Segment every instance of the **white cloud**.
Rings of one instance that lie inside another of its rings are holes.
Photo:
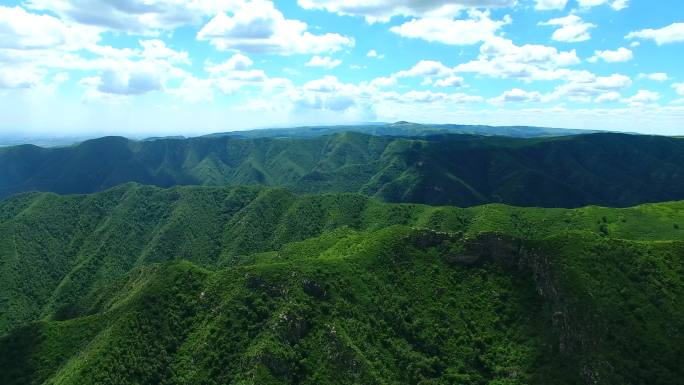
[[[210,61],[205,63],[205,71],[211,75],[210,79],[217,88],[222,92],[226,94],[231,94],[239,90],[244,87],[253,86],[264,88],[287,88],[291,85],[291,81],[281,78],[271,78],[262,70],[252,68],[253,62],[251,59],[241,54],[237,53],[223,63],[215,64]]]
[[[213,17],[197,34],[197,40],[208,40],[217,50],[235,50],[256,53],[269,53],[286,55],[295,54],[317,54],[329,52],[335,52],[354,45],[354,39],[334,33],[318,35],[308,32],[307,24],[298,20],[286,19],[282,13],[274,7],[273,2],[262,0],[255,0],[241,4],[231,15],[222,12]]]
[[[149,40],[140,40],[139,43],[143,48],[142,57],[149,60],[167,60],[171,63],[180,64],[191,64],[188,53],[184,51],[176,51],[166,46],[164,41],[157,39],[153,39]]]
[[[672,84],[672,87],[678,95],[684,96],[684,83],[676,83]]]
[[[248,57],[239,53],[235,53],[231,58],[220,64],[216,65],[210,62],[207,62],[207,66],[204,68],[209,72],[213,74],[232,71],[244,71],[248,69],[253,65],[253,61]]]
[[[611,3],[611,6],[614,10],[619,11],[628,8],[629,4],[629,0],[616,0]]]
[[[429,90],[421,91],[412,90],[401,94],[394,92],[390,92],[381,96],[382,100],[390,102],[396,102],[404,104],[427,104],[442,105],[452,103],[456,104],[477,103],[482,102],[483,98],[479,96],[465,94],[463,93],[454,93],[434,92]]]
[[[638,76],[639,79],[647,79],[655,81],[661,82],[669,80],[669,77],[667,73],[661,73],[652,73],[648,74],[644,73],[640,73]]]
[[[189,103],[201,103],[214,101],[214,83],[213,79],[200,79],[193,76],[189,76],[183,80],[179,87],[167,90],[171,94]]]
[[[148,92],[162,90],[162,79],[156,69],[151,66],[145,65],[141,66],[116,70],[114,69],[105,71],[99,76],[97,84],[97,90],[103,93],[123,95],[134,95],[143,94]]]
[[[555,100],[563,98],[567,98],[572,101],[581,102],[589,102],[593,98],[598,97],[607,93],[618,92],[632,85],[632,79],[625,75],[617,74],[613,74],[609,76],[597,76],[586,71],[580,71],[575,73],[568,79],[566,83],[556,87],[552,93],[548,96],[549,100]]]
[[[608,3],[613,10],[619,11],[628,7],[629,5],[629,0],[613,0],[612,2],[609,0],[578,0],[579,6],[583,8],[588,8],[603,5]]]
[[[0,67],[0,89],[13,89],[32,88],[40,84],[45,75],[45,71],[34,67]]]
[[[464,79],[461,77],[453,75],[450,76],[442,79],[438,79],[438,80],[434,82],[434,86],[437,87],[460,87],[464,85]]]
[[[616,92],[612,91],[614,92],[609,92],[599,95],[593,100],[597,103],[618,102],[621,98],[621,94],[618,92]]]
[[[386,56],[383,54],[379,54],[375,49],[371,49],[367,54],[366,56],[368,57],[380,59],[382,59]]]
[[[320,113],[334,113],[357,117],[365,117],[374,116],[372,98],[373,90],[364,86],[355,85],[341,82],[337,77],[329,75],[322,78],[313,80],[306,83],[303,86],[291,89],[286,93],[287,99],[292,105],[293,113],[298,114],[308,115],[316,112],[318,118]]]
[[[397,84],[397,80],[396,77],[390,76],[388,77],[381,77],[373,79],[370,83],[371,88],[372,87],[379,88],[389,87],[393,86]]]
[[[626,37],[628,39],[635,39],[654,40],[657,45],[661,45],[675,43],[684,42],[684,23],[674,23],[660,29],[646,29],[629,33]]]
[[[351,0],[298,0],[298,4],[305,9],[313,9],[324,10],[342,15],[359,16],[363,17],[369,22],[386,22],[394,16],[443,17],[453,17],[465,8],[483,8],[508,7],[516,5],[516,0],[432,0],[428,1],[422,0],[375,0],[371,1]]]
[[[513,89],[505,92],[496,98],[492,98],[487,101],[494,104],[507,103],[519,103],[542,102],[542,96],[539,92],[535,91],[530,91],[530,92],[517,88]]]
[[[405,70],[397,72],[394,76],[398,77],[441,76],[448,74],[451,70],[450,68],[438,61],[426,60],[421,60],[409,70]]]
[[[479,103],[485,100],[481,96],[465,94],[466,93],[454,93],[449,95],[448,102],[457,104],[474,103]]]
[[[342,64],[342,61],[339,59],[333,59],[330,57],[322,57],[316,55],[311,58],[305,65],[311,67],[320,67],[328,69],[332,69]]]
[[[167,81],[174,79],[182,80],[188,77],[189,73],[176,65],[189,65],[190,61],[187,52],[170,49],[162,40],[152,39],[154,40],[140,40],[139,44],[143,49],[121,49],[100,46],[92,47],[91,52],[101,57],[88,60],[82,59],[69,63],[63,63],[67,68],[91,71],[99,71],[97,75],[84,78],[79,83],[86,88],[86,99],[120,102],[123,98],[129,95],[140,95],[155,91],[165,91]]]
[[[330,93],[339,91],[343,89],[345,85],[339,81],[337,77],[332,75],[328,75],[322,78],[309,81],[304,84],[303,89],[309,91],[326,93]]]
[[[163,89],[167,79],[184,77],[187,73],[175,65],[190,65],[188,52],[172,50],[160,39],[138,40],[139,48],[116,48],[96,44],[100,39],[101,29],[61,20],[49,15],[40,15],[28,12],[20,7],[9,8],[0,6],[0,60],[2,67],[4,87],[20,88],[35,87],[43,84],[43,78],[55,70],[62,71],[67,70],[94,71],[98,74],[80,83],[87,88],[87,92],[89,96],[143,94],[151,91]]]
[[[57,18],[49,15],[41,15],[30,13],[18,6],[14,7],[0,6],[0,49],[14,49],[27,50],[52,48],[77,49],[99,40],[99,34],[91,29],[66,24]]]
[[[609,0],[577,0],[578,3],[580,7],[587,8],[601,5],[605,4],[609,2]]]
[[[629,98],[623,99],[622,102],[627,103],[631,105],[641,105],[647,103],[655,103],[660,99],[661,95],[657,92],[645,90],[639,90],[635,95]]]
[[[455,19],[443,17],[434,17],[414,19],[398,26],[390,27],[391,31],[403,37],[422,39],[431,42],[439,42],[452,45],[471,45],[486,40],[491,37],[504,25],[511,23],[511,18],[507,15],[501,20],[491,20],[489,11],[483,11],[473,10],[468,12],[469,19]]]
[[[564,42],[579,42],[588,40],[591,38],[590,29],[597,27],[593,24],[585,22],[577,15],[572,14],[565,17],[552,19],[546,22],[539,23],[540,25],[547,26],[553,26],[558,27],[551,36],[553,40]]]
[[[536,0],[536,4],[535,9],[540,10],[564,10],[569,0]]]
[[[212,2],[205,0],[176,0],[172,1],[160,0],[133,1],[127,0],[85,0],[28,0],[26,3],[29,8],[37,10],[49,11],[56,14],[62,19],[85,25],[93,26],[103,29],[133,34],[148,35],[157,35],[162,31],[168,31],[187,24],[197,24],[206,16],[212,15],[234,5],[238,0],[228,1],[224,0]]]
[[[536,80],[556,80],[567,77],[574,72],[563,67],[573,66],[580,63],[575,50],[560,52],[554,47],[530,44],[519,46],[515,45],[511,40],[495,37],[485,42],[480,48],[480,54],[478,59],[456,66],[453,72],[472,72],[496,78],[519,78],[527,81]]]
[[[621,62],[626,62],[632,60],[634,57],[633,52],[629,49],[621,47],[616,50],[611,51],[611,50],[600,51],[600,50],[595,51],[595,55],[587,60],[591,62],[596,62],[600,59],[608,63]]]

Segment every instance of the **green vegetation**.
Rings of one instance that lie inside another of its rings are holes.
[[[412,137],[423,137],[442,134],[461,134],[491,136],[502,136],[518,138],[552,137],[596,133],[601,131],[564,129],[523,126],[490,126],[446,124],[421,124],[402,121],[388,124],[349,125],[329,126],[317,126],[286,128],[260,129],[245,131],[238,131],[213,134],[207,136],[231,136],[245,138],[262,138],[287,137],[308,138],[350,132],[379,136]]]
[[[518,208],[499,204],[464,208],[385,203],[361,194],[296,195],[286,190],[257,187],[177,187],[165,189],[129,183],[92,195],[20,194],[0,202],[0,336],[0,384],[453,384],[675,384],[684,376],[684,232],[672,224],[684,223],[684,202],[659,203],[621,209],[591,206],[577,209]]]
[[[542,207],[580,207],[592,204],[614,207],[625,207],[645,203],[684,199],[684,174],[680,171],[684,160],[684,140],[676,138],[613,134],[600,134],[526,139],[445,134],[413,138],[369,135],[348,132],[308,138],[242,138],[223,136],[186,139],[163,139],[138,142],[112,137],[88,141],[72,147],[45,149],[33,146],[20,146],[0,149],[0,196],[31,191],[47,191],[59,193],[93,193],[127,182],[135,182],[163,187],[178,185],[211,185],[215,186],[262,185],[287,188],[298,193],[356,192],[393,202],[470,206],[492,203]]]

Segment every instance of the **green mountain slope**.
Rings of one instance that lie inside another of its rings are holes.
[[[259,129],[244,131],[237,131],[213,134],[206,136],[231,136],[245,138],[262,138],[285,137],[309,138],[346,132],[355,132],[370,135],[406,137],[422,137],[440,134],[461,134],[491,136],[501,136],[521,138],[549,137],[597,133],[601,131],[565,129],[523,126],[493,126],[446,124],[421,124],[402,121],[400,122],[359,125],[315,126],[286,128]]]
[[[0,383],[7,384],[615,384],[673,384],[681,378],[684,353],[684,229],[684,203],[678,201],[627,208],[536,209],[494,205],[466,208],[383,203],[360,194],[296,195],[282,189],[198,187],[158,188],[129,184],[91,195],[22,194],[0,202],[0,335]]]
[[[388,201],[469,206],[495,202],[524,206],[559,207],[579,207],[591,204],[624,207],[643,203],[684,199],[684,174],[680,171],[684,160],[684,140],[677,138],[606,134],[527,139],[457,135],[432,136],[419,139],[371,136],[357,133],[343,133],[312,138],[268,138],[246,139],[227,137],[172,139],[138,142],[112,137],[89,141],[73,147],[46,149],[33,146],[23,146],[0,149],[0,196],[29,191],[48,191],[60,193],[92,193],[130,181],[164,187],[192,184],[221,186],[250,184],[285,187],[300,193],[359,192]]]

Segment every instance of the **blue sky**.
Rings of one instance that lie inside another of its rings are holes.
[[[0,134],[31,134],[56,136],[120,134],[134,136],[179,134],[190,135],[249,128],[403,120],[420,122],[504,125],[532,125],[684,135],[684,2],[677,0],[344,0],[145,0],[0,0]]]

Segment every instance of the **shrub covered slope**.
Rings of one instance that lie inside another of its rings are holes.
[[[525,139],[460,135],[441,135],[418,138],[375,136],[349,132],[309,138],[239,138],[227,136],[186,139],[166,139],[138,142],[116,137],[97,139],[70,147],[46,149],[33,146],[22,146],[0,149],[0,196],[29,191],[47,191],[59,193],[88,193],[100,191],[129,181],[166,187],[177,185],[262,185],[282,187],[301,193],[358,192],[387,201],[468,206],[490,203],[503,203],[522,206],[559,207],[579,207],[591,204],[615,207],[625,207],[645,203],[684,199],[684,174],[680,171],[684,160],[684,139],[614,134],[601,134]]]
[[[672,384],[681,382],[684,352],[684,229],[684,202],[661,203],[628,208],[537,209],[494,205],[464,208],[384,203],[360,194],[295,195],[287,190],[251,187],[176,187],[169,189],[128,184],[91,195],[22,194],[0,201],[0,349],[0,383],[7,384],[510,384]]]

